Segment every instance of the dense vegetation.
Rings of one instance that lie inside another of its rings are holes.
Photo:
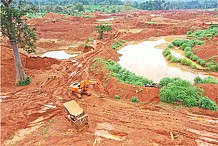
[[[150,10],[167,10],[188,9],[202,9],[217,8],[217,0],[199,0],[179,1],[171,0],[173,1],[165,0],[148,0],[145,2],[140,2],[125,0],[127,1],[115,0],[51,0],[47,1],[41,0],[27,0],[27,4],[26,2],[25,7],[27,9],[31,9],[33,13],[29,13],[28,17],[40,17],[47,13],[52,12],[70,15],[79,16],[83,16],[84,12],[93,12],[100,11],[106,13],[125,12],[129,10],[133,7],[137,9]]]
[[[104,63],[106,69],[107,69],[112,72],[109,75],[116,77],[119,81],[124,82],[128,84],[141,86],[145,86],[144,85],[152,83],[152,81],[146,78],[139,76],[138,76],[135,74],[126,69],[121,67],[119,64],[112,60],[107,60],[99,58],[95,58],[94,60],[94,64],[100,63],[99,62],[99,61],[103,63]]]
[[[160,91],[160,95],[162,103],[163,102],[178,104],[181,104],[190,107],[195,107],[195,106],[211,110],[217,110],[218,107],[217,106],[215,102],[204,96],[204,93],[201,88],[196,88],[189,82],[185,80],[183,80],[179,78],[164,78],[160,81],[160,85],[164,86]]]
[[[202,84],[208,84],[206,83],[214,84],[218,84],[218,80],[213,77],[210,77],[210,76],[202,79],[202,78],[198,76],[198,78],[197,76],[194,80],[195,84],[199,83]]]
[[[178,0],[180,1],[172,0],[173,1],[165,0],[147,0],[146,2],[138,3],[140,2],[135,2],[134,1],[133,6],[139,9],[148,10],[171,10],[188,9],[202,9],[217,8],[217,0]]]
[[[209,28],[205,30],[199,30],[192,32],[191,31],[187,32],[187,37],[188,35],[189,39],[183,40],[176,40],[171,43],[163,52],[163,55],[171,62],[176,62],[174,63],[180,62],[181,64],[190,66],[194,69],[199,69],[196,64],[193,64],[192,60],[201,66],[205,67],[204,68],[204,70],[218,71],[218,63],[216,63],[213,59],[213,58],[205,60],[204,60],[193,54],[192,49],[195,45],[201,45],[205,43],[205,42],[213,37],[218,35],[218,26],[216,25],[211,25],[210,28]],[[172,54],[170,50],[170,49],[175,47],[176,46],[180,48],[180,49],[184,51],[186,57],[190,59],[190,60],[189,60],[185,58],[177,58],[174,56]],[[190,61],[191,59],[192,61]]]

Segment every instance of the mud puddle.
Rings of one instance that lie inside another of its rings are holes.
[[[183,71],[180,69],[176,67],[172,67],[168,65],[164,58],[162,54],[162,49],[155,48],[155,46],[162,44],[167,42],[163,39],[160,39],[156,41],[145,41],[141,43],[134,45],[128,45],[117,52],[121,54],[122,54],[118,63],[123,67],[133,72],[138,75],[143,76],[152,80],[155,82],[159,82],[162,78],[167,77],[178,77],[193,82],[194,78],[198,76],[202,77],[203,78],[207,76],[200,74],[195,74],[187,71]],[[174,52],[178,56],[182,57],[182,55],[178,53]]]
[[[44,53],[45,54],[39,55],[42,57],[47,57],[59,59],[69,59],[69,58],[77,56],[79,54],[69,54],[65,53],[62,49],[62,51],[52,51]]]

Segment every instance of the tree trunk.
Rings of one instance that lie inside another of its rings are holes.
[[[10,42],[13,48],[14,57],[14,61],[16,69],[16,85],[19,81],[26,80],[27,77],[23,68],[21,61],[20,54],[19,55],[17,44],[15,40],[10,40]]]

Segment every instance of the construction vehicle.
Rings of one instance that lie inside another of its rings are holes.
[[[145,87],[151,87],[160,88],[159,84],[157,83],[153,83],[151,84],[146,84]]]
[[[66,117],[71,123],[77,131],[81,131],[82,130],[86,127],[88,126],[88,114],[85,113],[85,112],[79,105],[75,100],[73,100],[63,103],[64,106],[68,114],[67,113]]]
[[[90,85],[95,86],[97,86],[101,92],[102,90],[103,92],[103,86],[102,86],[100,81],[98,80],[93,79],[89,80],[84,80],[80,82],[75,82],[69,86],[70,90],[75,94],[77,98],[81,98],[82,94],[85,94],[89,96],[92,94],[88,93],[88,90]],[[99,96],[101,97],[104,95]]]

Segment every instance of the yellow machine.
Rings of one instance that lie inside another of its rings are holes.
[[[100,81],[98,80],[90,79],[92,80],[84,80],[80,82],[76,82],[70,85],[69,87],[72,92],[79,98],[81,98],[82,94],[86,94],[86,95],[90,96],[91,94],[87,92],[89,88],[90,85],[95,86],[97,86],[101,92],[102,90],[103,92],[103,86],[102,86]]]
[[[71,100],[71,101],[66,102],[63,104],[68,114],[66,117],[77,130],[77,131],[81,131],[83,129],[87,126],[88,126],[88,116],[75,100]]]

